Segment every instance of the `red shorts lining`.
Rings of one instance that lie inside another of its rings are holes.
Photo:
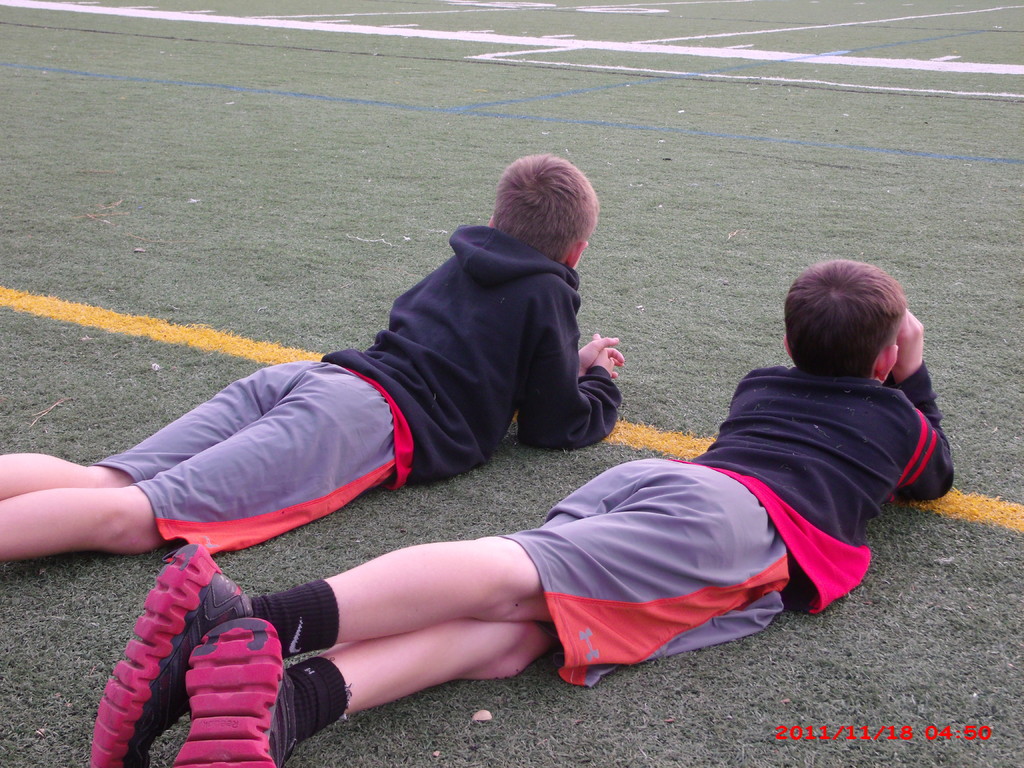
[[[189,543],[201,544],[213,553],[242,549],[264,541],[325,516],[347,504],[362,493],[386,481],[393,474],[395,462],[393,460],[324,496],[283,509],[248,518],[226,521],[206,522],[184,521],[160,518],[156,519],[158,530],[165,540],[183,539]]]
[[[788,557],[784,555],[765,570],[740,584],[725,587],[709,586],[686,595],[640,603],[603,600],[556,593],[546,593],[546,600],[564,650],[565,660],[558,673],[567,682],[584,686],[587,667],[592,664],[636,664],[646,660],[673,638],[716,617],[748,605],[768,593],[781,590],[788,581]]]

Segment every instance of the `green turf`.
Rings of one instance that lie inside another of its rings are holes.
[[[1020,350],[1024,312],[1020,232],[1023,147],[1019,97],[953,95],[949,91],[1024,93],[1020,77],[618,53],[599,50],[523,54],[535,63],[467,59],[513,46],[126,19],[0,7],[0,285],[317,351],[369,344],[394,296],[447,256],[446,236],[459,224],[486,222],[500,169],[521,153],[548,151],[568,156],[589,174],[602,200],[602,220],[581,265],[582,331],[620,335],[625,356],[623,418],[664,429],[713,436],[738,377],[754,366],[783,363],[780,306],[792,276],[816,259],[847,256],[877,262],[901,279],[927,331],[926,351],[955,453],[958,489],[1024,503],[1024,367]],[[513,681],[448,685],[342,723],[300,747],[289,766],[445,765],[1010,766],[1019,763],[1024,573],[1021,535],[892,506],[871,531],[875,559],[865,585],[821,616],[787,615],[758,637],[617,673],[592,691],[569,688],[541,662]],[[96,703],[160,563],[156,554],[131,558],[78,555],[0,566],[0,763],[7,768],[86,765]],[[0,308],[0,450],[50,452],[83,463],[122,450],[257,364],[31,317]],[[645,454],[604,444],[574,453],[546,453],[517,445],[513,434],[490,465],[436,485],[369,494],[342,513],[220,562],[246,589],[271,591],[335,572],[406,543],[498,533],[535,525],[552,503],[607,466]],[[952,0],[666,4],[662,15],[584,14],[568,1],[531,11],[431,2],[188,3],[159,1],[159,10],[211,9],[222,15],[345,14],[352,24],[419,24],[420,28],[631,41],[970,11]],[[852,49],[857,55],[1020,64],[1022,13],[1018,10],[688,42],[809,53]],[[773,735],[782,726],[914,727],[913,740],[779,741]],[[990,725],[987,742],[923,738],[928,725]],[[181,728],[156,748],[153,766],[171,764]],[[496,714],[488,725],[469,722],[480,707]],[[620,66],[624,71],[568,69],[565,64]],[[667,77],[640,69],[699,72],[697,77]],[[725,78],[780,76],[802,83]]]

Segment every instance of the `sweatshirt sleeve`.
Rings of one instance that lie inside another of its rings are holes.
[[[583,376],[579,376],[578,335],[574,316],[549,338],[544,350],[532,362],[527,378],[522,401],[518,409],[518,435],[523,443],[541,448],[574,449],[598,442],[610,433],[617,420],[622,395],[608,372],[602,366],[593,366]]]
[[[589,371],[562,395],[549,398],[537,397],[524,404],[518,412],[518,438],[525,444],[543,448],[570,449],[585,447],[601,440],[609,434],[616,424],[621,394],[606,370],[598,366]]]
[[[920,422],[920,430],[912,457],[897,488],[897,494],[912,499],[932,499],[942,497],[953,485],[953,465],[948,441],[941,427],[942,414],[936,403],[936,397],[927,368],[923,363],[921,368],[898,385],[890,385],[903,392],[918,411]]]

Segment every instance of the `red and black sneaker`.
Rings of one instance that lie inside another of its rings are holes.
[[[100,703],[93,738],[91,768],[148,768],[149,750],[154,740],[188,711],[188,697],[185,684],[189,658],[193,650],[210,630],[227,621],[252,614],[251,601],[234,582],[224,576],[205,548],[192,544],[170,553],[145,602],[145,612],[136,623],[134,631],[137,636],[127,644],[124,659],[115,666]]]
[[[187,674],[192,720],[188,737],[174,764],[174,768],[281,768],[296,744],[293,683],[283,669],[280,640],[273,626],[261,619],[245,618],[222,624],[212,630],[191,655],[192,668]]]

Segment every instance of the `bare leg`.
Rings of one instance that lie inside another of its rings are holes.
[[[164,543],[157,528],[153,511],[146,495],[136,486],[109,488],[57,488],[30,492],[0,501],[0,561],[23,559],[74,551],[101,551],[123,554],[135,554],[149,551]]]
[[[83,488],[122,487],[132,484],[131,478],[123,472],[111,468],[79,465],[56,457],[43,454],[8,454],[0,456],[0,500],[36,491],[57,488]]]
[[[349,644],[332,650],[325,658],[339,670],[348,687],[348,694],[336,693],[345,700],[321,701],[317,692],[312,720],[302,722],[303,735],[341,714],[362,711],[453,679],[507,677],[517,674],[551,645],[551,639],[534,623],[457,620],[407,634]],[[192,668],[188,675],[188,689],[192,718],[189,735],[175,762],[175,766],[282,765],[288,754],[274,754],[292,747],[274,739],[274,698],[281,679],[280,646],[275,635],[263,621],[243,619],[214,628],[192,656]],[[124,750],[97,749],[94,741],[94,765],[130,762],[105,757],[120,757]],[[287,731],[277,732],[278,738],[286,737]],[[295,726],[290,733],[299,736]]]
[[[459,619],[404,634],[342,645],[324,654],[341,672],[350,689],[349,714],[374,707],[448,681],[459,679],[494,679],[514,676],[550,648],[553,639],[534,622],[495,622]]]
[[[327,580],[334,591],[340,616],[339,643],[407,633],[456,619],[469,618],[493,621],[550,621],[539,576],[531,559],[519,545],[508,539],[489,537],[477,540],[436,543],[409,547],[389,553]]]

